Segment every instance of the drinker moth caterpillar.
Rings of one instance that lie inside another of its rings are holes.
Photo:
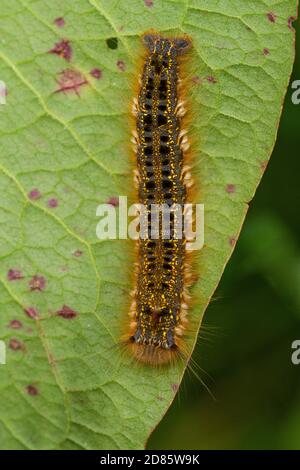
[[[134,99],[132,111],[135,119],[135,127],[132,140],[134,146],[136,161],[135,179],[139,202],[146,207],[147,237],[137,240],[137,256],[135,277],[130,310],[130,322],[129,345],[135,358],[139,361],[153,365],[165,364],[173,361],[183,350],[183,337],[187,324],[187,313],[190,296],[187,290],[191,283],[190,263],[187,251],[185,234],[180,238],[175,236],[176,212],[170,211],[170,228],[169,237],[165,238],[161,222],[155,236],[151,230],[151,222],[150,211],[153,204],[183,207],[187,200],[192,183],[190,168],[187,163],[189,144],[184,126],[185,104],[183,96],[181,70],[184,56],[191,46],[189,37],[164,37],[157,33],[146,33],[143,37],[146,53],[141,74],[138,97]]]

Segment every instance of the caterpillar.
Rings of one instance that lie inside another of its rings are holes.
[[[188,196],[188,191],[192,184],[190,169],[186,162],[186,157],[189,147],[186,131],[183,127],[183,117],[186,111],[181,93],[181,70],[182,58],[191,47],[191,40],[187,37],[171,38],[155,33],[145,33],[143,38],[146,54],[140,78],[138,96],[134,98],[132,109],[135,121],[132,140],[136,158],[135,180],[139,201],[146,209],[145,216],[148,224],[147,237],[137,240],[137,258],[134,277],[134,288],[131,294],[132,299],[129,311],[130,321],[129,345],[136,360],[152,365],[169,364],[182,352],[183,342],[182,338],[188,322],[187,317],[188,304],[190,297],[188,290],[191,275],[184,233],[181,239],[176,237],[175,223],[176,213],[170,211],[170,230],[169,237],[165,238],[161,222],[155,237],[151,231],[151,208],[153,204],[167,204],[170,208],[176,205],[183,208]]]

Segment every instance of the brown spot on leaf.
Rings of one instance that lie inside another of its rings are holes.
[[[94,77],[96,79],[100,79],[102,76],[102,72],[99,68],[95,68],[90,71],[90,75]]]
[[[32,200],[38,200],[41,196],[41,194],[39,190],[35,188],[36,189],[32,189],[28,194],[29,199]]]
[[[44,290],[46,285],[46,281],[44,277],[42,276],[36,275],[35,274],[29,282],[29,286],[31,291],[36,290],[40,291]]]
[[[64,306],[59,310],[57,311],[57,315],[58,315],[64,318],[65,319],[71,319],[77,316],[78,314],[73,309],[66,305],[62,305]]]
[[[72,254],[76,257],[81,257],[83,253],[82,251],[78,249],[79,250],[77,250]]]
[[[229,193],[234,193],[236,189],[235,185],[233,184],[227,184],[226,187],[226,192]]]
[[[151,7],[153,6],[153,0],[144,0],[145,6],[150,8]]]
[[[236,242],[236,238],[235,237],[231,237],[229,240],[230,247],[231,245],[232,247],[235,246]]]
[[[26,387],[26,391],[29,395],[33,396],[37,396],[39,392],[38,391],[37,387],[31,384],[27,386]]]
[[[179,386],[177,383],[173,383],[171,386],[172,389],[175,394],[178,390]]]
[[[268,163],[268,160],[266,160],[262,162],[260,166],[262,171],[265,171],[267,167]]]
[[[52,198],[48,200],[47,204],[49,208],[56,208],[58,205],[58,201],[56,200],[58,199]]]
[[[65,93],[74,91],[79,96],[79,89],[84,85],[88,84],[88,82],[84,75],[80,71],[73,69],[66,69],[59,73],[60,77],[57,81],[59,87],[56,91],[56,93],[62,92]]]
[[[33,307],[28,307],[24,309],[24,310],[28,317],[32,318],[33,319],[37,319],[39,318],[39,314],[37,310]]]
[[[55,54],[69,62],[71,61],[72,55],[72,48],[70,44],[70,41],[66,39],[62,39],[61,41],[55,44],[53,48],[48,51],[51,54]]]
[[[107,204],[109,204],[115,207],[118,207],[119,205],[119,197],[113,196],[109,198],[107,202]]]
[[[207,76],[206,79],[208,82],[213,84],[217,83],[217,81],[216,77],[212,76]]]
[[[64,26],[65,25],[65,21],[63,17],[59,17],[55,19],[54,22],[55,25],[60,28]]]
[[[292,23],[297,19],[295,16],[290,16],[288,19],[288,26],[291,31],[295,31],[295,30]]]
[[[201,84],[202,82],[202,81],[201,77],[196,75],[197,76],[193,76],[191,80],[192,80],[193,83],[197,84]]]
[[[9,327],[15,329],[19,329],[23,327],[22,322],[16,319],[12,320],[11,320],[9,324]]]
[[[24,347],[23,343],[17,339],[13,338],[9,340],[9,348],[14,351],[22,350]]]
[[[124,72],[126,70],[126,66],[123,60],[118,60],[117,62],[117,66],[120,71]]]
[[[268,12],[267,15],[268,20],[273,23],[275,23],[277,18],[277,16],[272,12]]]
[[[7,279],[10,281],[20,280],[24,278],[24,277],[21,271],[17,269],[12,268],[11,270],[10,268],[7,274]]]
[[[263,54],[266,56],[270,54],[270,50],[268,48],[264,48],[263,50]]]

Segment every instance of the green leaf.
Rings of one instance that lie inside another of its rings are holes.
[[[199,278],[193,290],[198,300],[189,317],[199,324],[235,244],[250,201],[258,184],[274,145],[281,109],[294,59],[294,37],[291,18],[296,16],[296,0],[220,0],[155,0],[151,3],[140,0],[51,0],[1,0],[0,78],[8,86],[7,104],[0,107],[0,260],[0,332],[7,346],[7,364],[0,366],[0,448],[27,449],[84,449],[142,448],[150,432],[163,416],[175,395],[184,371],[183,363],[159,369],[136,365],[116,347],[122,326],[126,322],[132,264],[126,241],[98,241],[95,232],[97,206],[113,197],[131,192],[132,180],[128,143],[128,108],[135,82],[141,33],[154,27],[161,32],[189,33],[194,45],[190,66],[193,121],[190,130],[199,144],[195,151],[196,164],[193,173],[205,210],[205,245],[197,259]],[[75,79],[78,89],[55,92],[73,84]],[[108,47],[106,39],[112,39],[113,48]],[[191,348],[196,339],[194,334],[189,341]]]

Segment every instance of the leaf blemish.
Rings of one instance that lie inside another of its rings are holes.
[[[112,197],[110,197],[107,202],[107,204],[109,204],[115,207],[118,207],[119,205],[119,198],[114,196]]]
[[[113,49],[113,50],[118,48],[118,39],[115,37],[111,37],[113,38],[108,38],[106,41],[106,43],[109,49]]]
[[[63,17],[59,17],[55,19],[54,22],[55,25],[60,28],[64,26],[65,25],[65,21]]]
[[[264,170],[266,169],[268,164],[268,160],[266,160],[262,162],[260,166],[262,171],[266,171]]]
[[[268,12],[267,15],[268,20],[273,23],[275,23],[277,18],[275,14],[272,12]]]
[[[48,53],[57,55],[62,58],[69,62],[71,61],[72,55],[72,48],[70,44],[70,41],[66,39],[62,39],[61,41],[55,44],[53,48],[48,51]]]
[[[13,269],[9,269],[7,276],[8,281],[20,280],[24,278],[23,274],[22,273],[19,269],[17,269],[11,268]]]
[[[28,307],[24,309],[24,310],[28,317],[32,318],[33,319],[37,319],[39,318],[39,314],[37,310],[33,307]]]
[[[229,243],[232,247],[235,246],[236,242],[236,238],[235,237],[231,237],[229,240]]]
[[[14,351],[24,350],[24,346],[22,342],[17,339],[13,338],[9,340],[9,348]]]
[[[291,31],[295,31],[295,30],[292,24],[297,18],[294,16],[290,16],[288,19],[288,26]]]
[[[177,383],[173,383],[171,386],[172,389],[175,394],[178,390],[179,386]]]
[[[94,77],[95,79],[100,80],[98,79],[102,78],[102,72],[99,68],[95,68],[90,71],[90,75]]]
[[[76,257],[81,257],[83,253],[81,250],[77,250],[72,254]]]
[[[48,204],[47,202],[49,208],[56,208],[58,206],[58,202],[57,199],[53,198],[52,198],[48,200]]]
[[[126,68],[126,66],[123,60],[118,60],[117,62],[117,66],[120,71],[124,72]]]
[[[31,190],[28,194],[29,199],[32,200],[38,200],[41,196],[41,194],[39,190],[35,188]]]
[[[77,316],[79,314],[73,310],[73,309],[66,305],[63,305],[63,306],[60,311],[59,309],[57,312],[57,316],[58,315],[65,319],[71,319]]]
[[[264,48],[263,50],[263,54],[266,56],[270,54],[270,52],[268,48]]]
[[[213,76],[207,76],[206,79],[208,82],[213,84],[217,83],[217,79]]]
[[[201,84],[202,82],[201,78],[198,76],[193,76],[195,77],[191,77],[193,78],[191,79],[193,83],[197,84]]]
[[[13,320],[12,319],[8,326],[11,328],[15,329],[19,329],[23,327],[22,322],[16,319]]]
[[[61,92],[65,93],[74,91],[79,96],[79,89],[84,85],[88,84],[88,81],[80,71],[73,69],[65,69],[59,73],[60,77],[57,81],[59,88],[54,92],[58,93]]]
[[[33,385],[29,385],[26,387],[26,391],[29,395],[33,396],[37,396],[39,393],[37,387]]]
[[[227,184],[226,188],[226,192],[229,193],[234,193],[236,189],[235,185],[233,184]]]
[[[145,6],[150,8],[151,7],[153,6],[153,0],[144,0]]]
[[[36,290],[41,291],[45,289],[46,283],[45,277],[37,275],[34,275],[30,281],[29,282],[29,286],[31,291],[32,291]]]

